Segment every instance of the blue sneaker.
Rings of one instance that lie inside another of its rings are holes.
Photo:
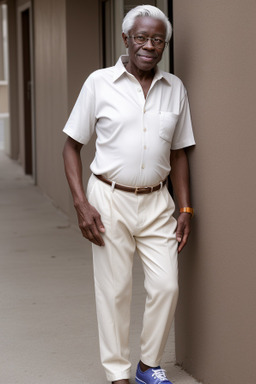
[[[165,374],[165,370],[160,368],[160,366],[153,368],[148,369],[144,372],[140,369],[140,365],[138,363],[136,374],[136,382],[140,384],[160,384],[164,383],[168,384],[172,384],[167,378]]]

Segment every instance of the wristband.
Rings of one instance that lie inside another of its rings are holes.
[[[194,214],[194,209],[190,207],[184,207],[179,209],[181,210],[178,212],[183,213],[185,213],[183,212],[191,214],[192,218]]]

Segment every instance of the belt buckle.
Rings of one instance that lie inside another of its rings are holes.
[[[149,192],[148,193],[154,192],[153,191],[153,187],[151,186],[152,187],[148,186],[144,186],[146,187],[136,187],[135,189],[135,193],[136,195],[142,193],[147,193],[147,192],[149,190],[151,191]]]

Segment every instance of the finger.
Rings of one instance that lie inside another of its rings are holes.
[[[85,238],[94,244],[100,246],[104,245],[103,239],[97,238],[90,229],[83,229],[82,231],[81,229],[84,238]]]
[[[101,216],[100,215],[95,218],[95,223],[98,230],[103,233],[105,232],[105,228],[101,220]]]
[[[188,242],[189,232],[187,233],[188,232],[184,232],[184,234],[183,234],[181,242],[179,244],[178,248],[178,252],[182,252],[181,251],[187,243]]]
[[[104,241],[95,222],[90,226],[90,234],[89,232],[90,237],[90,241],[91,241],[95,244],[101,246],[105,246]],[[104,227],[105,226],[101,227],[101,232],[104,232]]]
[[[81,219],[81,215],[78,215],[79,226],[83,236],[84,237],[93,243],[100,246],[104,245],[104,242],[101,236],[100,231],[101,233],[105,232],[105,229],[100,217],[100,215],[94,208],[90,214],[91,215],[87,215],[86,220]]]
[[[179,254],[185,245],[184,240],[183,242],[183,238],[181,238],[180,242],[179,240],[178,248],[178,252]]]
[[[96,228],[95,224],[90,224],[84,223],[79,225],[81,231],[84,238],[88,239],[91,242],[97,245],[104,245],[103,239],[101,237],[99,233]]]
[[[178,226],[176,232],[176,238],[179,243],[181,243],[183,237],[184,229],[183,225],[178,224]]]

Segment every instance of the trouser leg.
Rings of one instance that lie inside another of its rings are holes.
[[[120,250],[108,241],[105,235],[104,239],[105,247],[101,247],[93,246],[94,273],[95,287],[96,304],[99,334],[101,359],[108,380],[111,381],[130,377],[130,365],[129,337],[131,292],[132,288],[132,258],[133,254],[126,253],[121,255]],[[120,267],[123,262],[122,272]]]
[[[154,367],[159,365],[162,357],[172,322],[174,317],[178,296],[178,278],[177,255],[177,243],[175,234],[176,226],[176,221],[172,216],[174,208],[173,202],[167,191],[162,191],[162,198],[160,195],[157,204],[153,204],[153,209],[158,211],[155,216],[155,220],[149,226],[145,224],[143,229],[136,238],[138,252],[141,258],[145,275],[145,280],[144,284],[147,293],[141,338],[141,361],[145,364]],[[161,203],[165,204],[167,200],[167,209],[161,208]],[[149,205],[147,205],[147,211],[150,216]]]
[[[105,228],[104,241],[106,246],[100,247],[93,245],[93,256],[95,288],[96,304],[99,334],[101,360],[108,380],[112,381],[129,378],[131,365],[129,358],[130,353],[129,348],[130,306],[132,292],[132,271],[133,257],[135,249],[135,242],[125,222],[123,217],[115,208],[115,204],[125,206],[124,202],[113,202],[113,194],[110,188],[97,180],[95,185],[90,187],[91,191],[89,201],[101,214]]]

